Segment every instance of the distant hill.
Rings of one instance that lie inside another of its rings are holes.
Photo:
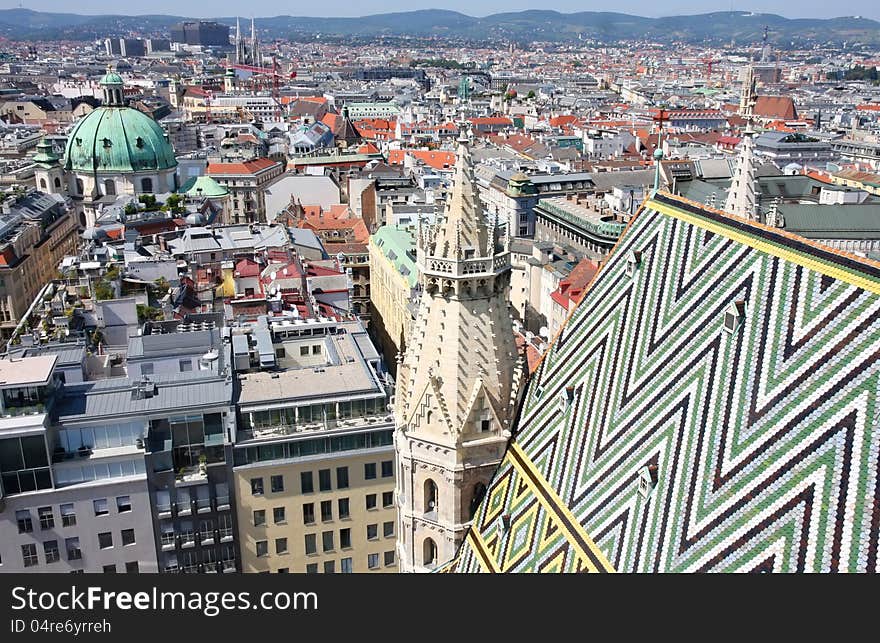
[[[677,41],[754,43],[760,40],[765,25],[770,28],[770,41],[780,45],[847,41],[880,44],[880,22],[860,17],[844,17],[829,19],[791,19],[773,14],[756,14],[748,12],[719,12],[703,14],[652,18],[609,12],[583,12],[566,14],[554,11],[536,10],[494,14],[481,19],[446,10],[420,10],[349,18],[325,18],[282,16],[258,18],[255,23],[265,37],[299,39],[347,37],[371,38],[379,36],[442,37],[477,41],[508,40],[520,42],[540,41],[563,42],[591,39],[607,42],[626,40],[647,40],[665,43]],[[25,9],[0,10],[0,36],[18,40],[89,40],[138,32],[149,35],[167,34],[168,27],[185,18],[163,15],[129,16],[104,15],[100,16],[37,12]],[[214,19],[233,26],[236,18],[225,17]]]

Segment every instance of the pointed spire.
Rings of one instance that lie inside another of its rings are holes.
[[[740,107],[740,113],[746,120],[746,127],[743,135],[742,146],[725,204],[725,211],[750,220],[761,221],[760,204],[760,187],[757,175],[757,162],[754,152],[754,109],[757,99],[753,68],[750,63],[744,76]]]
[[[486,222],[483,207],[475,181],[468,139],[464,135],[459,140],[457,155],[456,170],[452,191],[447,201],[444,221],[438,226],[434,256],[459,260],[478,257],[491,256],[493,252],[486,253],[486,248],[494,247],[494,240],[489,240],[489,227]]]

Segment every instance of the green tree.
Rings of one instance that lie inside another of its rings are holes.
[[[97,283],[94,290],[96,299],[99,300],[106,300],[113,299],[115,294],[113,289],[107,281],[102,280]]]

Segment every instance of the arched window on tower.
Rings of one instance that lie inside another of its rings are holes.
[[[54,182],[54,186],[56,189],[60,189],[61,187],[61,181],[59,177],[55,177]]]
[[[471,500],[469,509],[470,519],[473,519],[481,503],[486,492],[486,486],[481,482],[479,482],[474,485],[473,495]]]
[[[47,184],[45,178],[41,178],[40,181],[40,186],[42,190],[46,190],[47,188]]]
[[[84,193],[84,184],[82,179],[76,179],[76,186],[77,194],[79,195],[83,195]]]
[[[436,483],[430,478],[424,482],[424,513],[431,513],[437,511],[438,497],[438,489]]]
[[[153,193],[153,183],[152,178],[146,177],[141,180],[141,191],[144,193]]]
[[[436,565],[437,559],[437,546],[434,540],[430,538],[426,538],[423,543],[423,558],[422,562],[425,567]]]
[[[105,195],[116,195],[115,181],[111,179],[106,179],[104,182],[104,187]]]

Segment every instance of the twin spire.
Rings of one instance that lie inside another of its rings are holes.
[[[754,109],[757,102],[756,83],[753,67],[749,63],[744,77],[739,110],[741,116],[747,120],[740,153],[725,203],[724,210],[732,214],[754,221],[761,221],[760,200],[760,187],[757,175],[758,163],[754,153]]]

